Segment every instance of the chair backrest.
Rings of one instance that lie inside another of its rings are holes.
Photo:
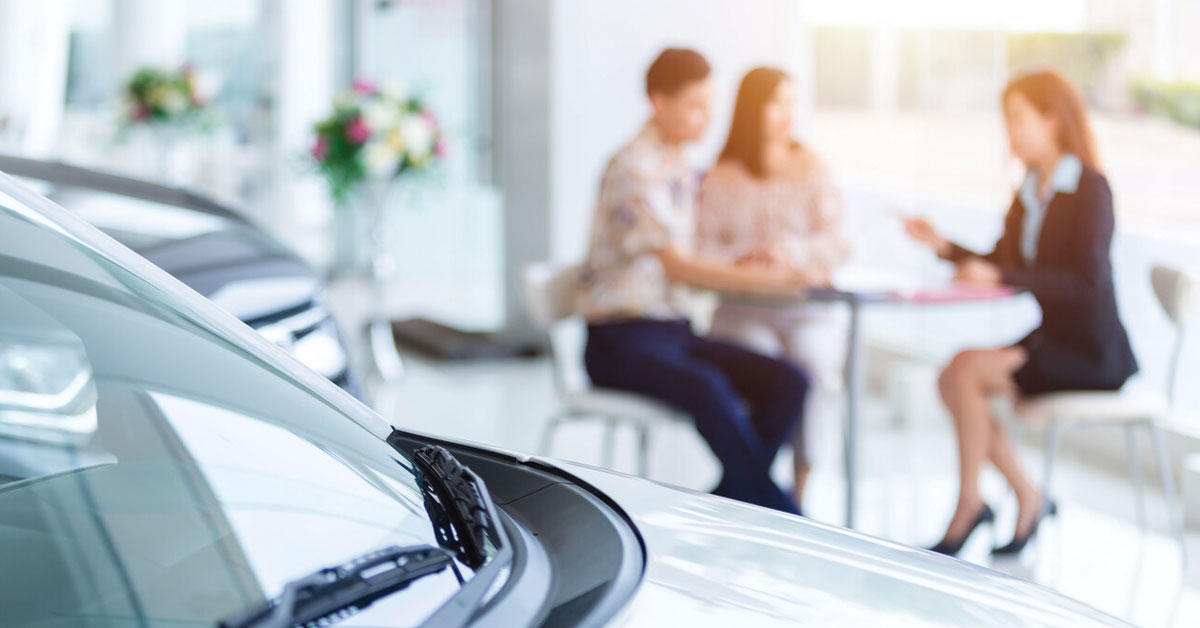
[[[1197,288],[1197,280],[1187,273],[1178,269],[1161,266],[1157,266],[1152,269],[1150,278],[1152,287],[1159,302],[1168,317],[1176,326],[1176,336],[1167,373],[1167,394],[1169,401],[1173,404],[1175,400],[1177,373],[1184,342],[1186,328],[1193,317]]]
[[[577,317],[575,298],[579,280],[580,265],[558,265],[548,262],[538,262],[526,266],[521,273],[527,309],[536,327],[544,336],[550,351],[556,388],[562,393],[583,389],[588,386],[587,375],[583,372],[582,337],[583,333],[581,320],[576,326],[580,329],[566,329],[566,320]]]
[[[549,262],[537,262],[524,267],[522,279],[527,308],[533,321],[540,331],[547,334],[556,323],[575,314],[575,297],[580,269],[580,265],[556,265]]]
[[[1151,283],[1158,300],[1167,315],[1177,327],[1182,328],[1186,325],[1193,311],[1196,297],[1196,282],[1195,278],[1180,270],[1163,266],[1155,266],[1151,272]]]

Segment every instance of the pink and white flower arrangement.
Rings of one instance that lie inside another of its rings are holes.
[[[421,99],[407,96],[398,88],[378,85],[364,79],[357,79],[351,90],[335,99],[332,114],[315,125],[316,136],[310,150],[310,156],[329,184],[332,196],[339,202],[345,202],[352,188],[363,180],[389,180],[411,172],[429,170],[444,154],[445,147],[438,120]]]
[[[139,125],[182,126],[188,124],[202,124],[208,111],[209,95],[202,90],[202,80],[194,66],[187,64],[177,69],[146,67],[138,70],[125,82],[122,92],[126,125]]]

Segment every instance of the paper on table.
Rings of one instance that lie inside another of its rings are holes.
[[[916,291],[905,296],[909,301],[922,302],[962,301],[996,299],[1011,296],[1018,292],[1010,286],[980,286],[957,283],[951,283],[945,285]]]
[[[846,267],[835,271],[833,278],[833,287],[839,291],[863,294],[883,294],[906,295],[914,293],[937,282],[927,277],[922,277],[911,272],[879,267]]]

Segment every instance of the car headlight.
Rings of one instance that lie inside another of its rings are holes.
[[[92,371],[82,348],[65,345],[9,344],[0,340],[0,408],[52,412],[64,410],[76,403],[92,382]]]
[[[300,339],[295,341],[292,350],[293,355],[300,361],[327,378],[333,378],[341,374],[347,367],[347,359],[342,346],[336,335],[331,321],[325,321],[317,329]]]
[[[0,338],[0,435],[56,442],[75,441],[94,432],[96,428],[96,393],[92,370],[82,346],[73,344],[39,343],[24,340],[13,342]]]

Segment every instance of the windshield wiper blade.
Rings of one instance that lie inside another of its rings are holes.
[[[421,625],[442,628],[467,625],[492,600],[498,585],[511,575],[515,552],[500,510],[495,505],[483,479],[456,459],[446,448],[436,445],[419,445],[414,448],[406,433],[394,430],[386,440],[414,464],[410,469],[421,488],[426,508],[439,545],[454,554],[457,560],[473,570],[472,576],[459,591]]]
[[[341,566],[322,569],[287,584],[279,597],[219,622],[219,628],[291,628],[298,625],[324,625],[349,616],[360,611],[386,595],[405,588],[415,581],[451,568],[461,585],[464,581],[451,555],[444,549],[427,545],[403,547],[394,546],[366,554]]]
[[[420,474],[424,504],[434,528],[439,545],[454,552],[463,563],[475,570],[487,561],[485,541],[490,536],[499,547],[502,534],[498,528],[490,500],[474,474],[443,447],[430,445],[413,450],[412,458]]]

